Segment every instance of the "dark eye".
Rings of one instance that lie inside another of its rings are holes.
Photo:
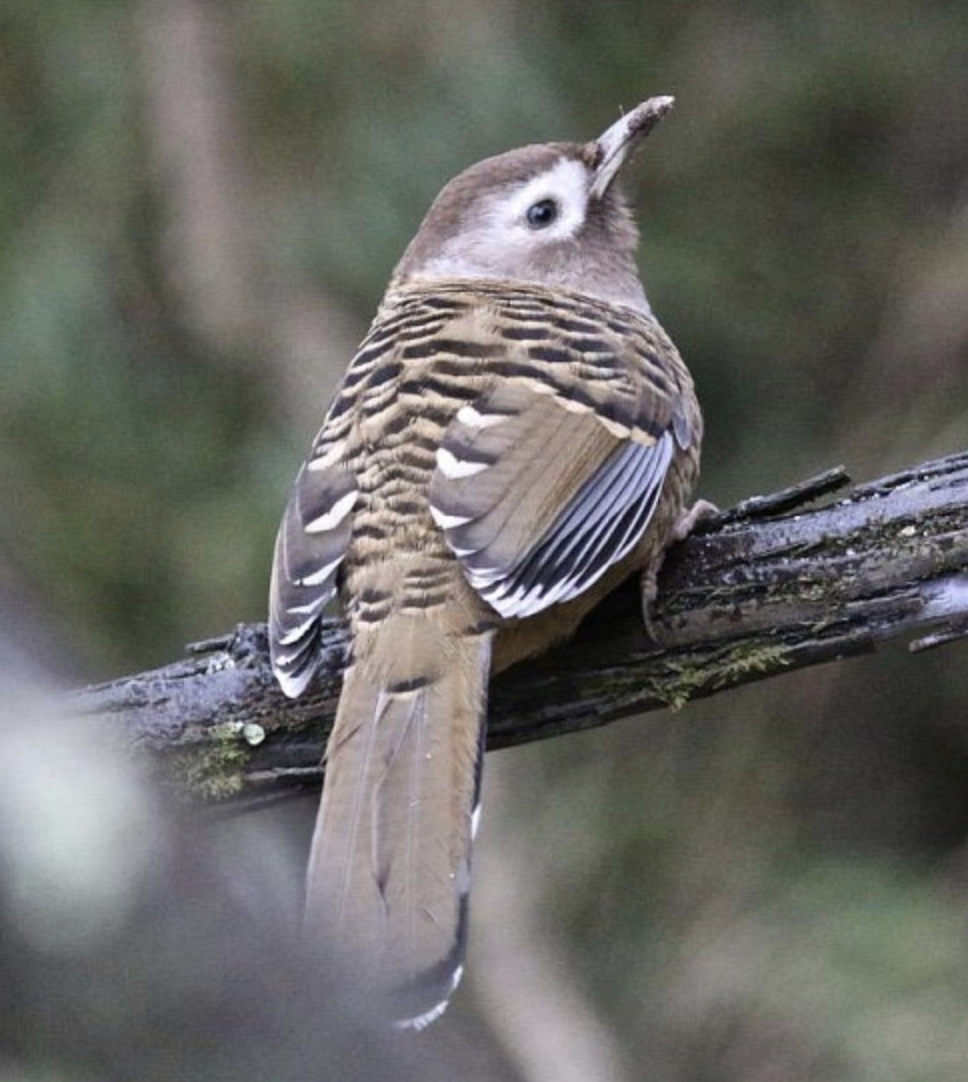
[[[526,213],[526,218],[529,226],[533,229],[542,229],[547,227],[557,220],[559,213],[559,206],[555,200],[548,198],[539,201],[529,207]]]

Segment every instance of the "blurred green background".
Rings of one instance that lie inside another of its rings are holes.
[[[816,0],[736,3],[557,0],[4,0],[0,23],[0,632],[9,653],[77,682],[146,668],[178,657],[184,644],[263,616],[272,538],[292,477],[399,255],[443,181],[479,158],[525,142],[592,137],[645,96],[674,93],[678,108],[644,150],[628,182],[642,227],[641,267],[652,304],[694,371],[707,417],[702,494],[723,506],[843,461],[860,480],[968,446],[968,6],[961,0]],[[968,681],[964,646],[913,659],[898,645],[875,657],[790,676],[660,716],[489,758],[472,934],[471,987],[456,1009],[483,1017],[524,1079],[645,1078],[684,1082],[964,1080],[968,1071]]]

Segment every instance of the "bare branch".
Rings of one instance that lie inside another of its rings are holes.
[[[664,707],[681,708],[689,701],[797,668],[870,651],[882,640],[921,635],[912,647],[922,649],[968,635],[968,451],[854,488],[837,500],[829,495],[849,482],[839,468],[771,496],[753,498],[711,520],[670,553],[660,579],[660,595],[650,616],[654,642],[644,632],[636,587],[627,583],[590,616],[577,638],[559,650],[509,671],[492,681],[488,747],[502,747],[598,726],[616,719]],[[166,782],[186,797],[251,805],[320,781],[322,748],[336,708],[347,631],[335,618],[325,626],[319,676],[308,694],[293,702],[283,697],[270,674],[263,625],[240,625],[232,635],[193,646],[188,660],[85,690],[76,697],[81,711],[107,717],[119,737],[148,756]]]

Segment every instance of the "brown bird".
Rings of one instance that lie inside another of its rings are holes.
[[[649,595],[664,548],[693,522],[684,507],[698,473],[701,418],[689,372],[650,309],[634,260],[638,234],[615,179],[633,150],[673,104],[667,96],[643,102],[591,143],[532,145],[479,162],[444,187],[397,266],[373,324],[352,362],[294,487],[277,539],[271,588],[270,639],[274,672],[287,695],[299,696],[315,673],[322,608],[338,593],[353,635],[337,717],[327,750],[325,785],[308,870],[307,923],[350,952],[367,987],[388,999],[397,1023],[421,1028],[441,1013],[460,977],[465,944],[471,844],[476,827],[489,675],[569,635],[598,600],[636,569],[643,569]]]

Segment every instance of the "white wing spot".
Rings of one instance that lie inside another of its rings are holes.
[[[302,639],[302,638],[315,619],[315,613],[312,619],[305,621],[279,637],[278,644],[283,647],[290,646]],[[283,663],[287,663],[292,660],[292,656],[279,654]],[[294,610],[289,610],[290,615]]]
[[[295,659],[291,655],[282,655],[277,660],[274,670],[274,674],[284,694],[289,698],[296,698],[301,694],[308,684],[312,674],[303,669],[294,674],[286,672],[286,668]]]
[[[505,422],[508,419],[506,415],[482,413],[472,405],[466,404],[459,409],[456,415],[456,421],[476,430],[486,429]]]
[[[462,526],[473,520],[472,516],[452,515],[445,513],[434,506],[430,504],[430,511],[433,518],[436,523],[442,530],[446,530]]]
[[[341,523],[353,508],[358,494],[355,489],[338,499],[327,511],[306,523],[303,529],[308,533],[323,533],[331,530]]]
[[[326,581],[343,558],[343,554],[310,574],[294,580],[295,584],[302,587],[313,587],[321,585]]]
[[[476,553],[478,549],[459,546],[448,540],[451,549],[455,555],[460,559]]]
[[[459,479],[475,475],[488,468],[489,464],[485,462],[476,462],[457,458],[451,451],[441,446],[436,453],[436,463],[442,474],[448,479],[452,480]]]

